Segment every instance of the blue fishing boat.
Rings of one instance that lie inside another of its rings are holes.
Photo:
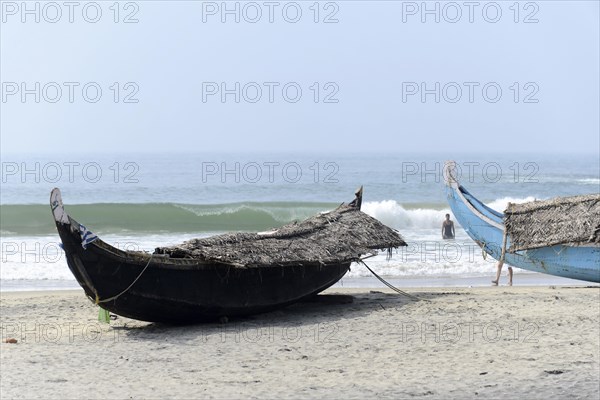
[[[507,217],[515,216],[520,217],[534,209],[547,213],[550,206],[538,207],[542,202],[535,202],[522,205],[510,205],[504,214],[491,209],[468,192],[456,179],[456,165],[452,160],[445,164],[444,172],[447,200],[456,219],[467,233],[487,254],[498,260],[502,259],[510,265],[523,269],[567,278],[600,283],[600,244],[598,240],[600,233],[600,220],[598,212],[600,208],[600,194],[582,196],[587,203],[582,208],[585,215],[575,219],[565,216],[551,219],[550,223],[542,221],[538,218],[530,221],[520,219],[521,227]],[[565,236],[564,231],[572,228],[580,231],[576,238]],[[542,232],[558,232],[557,238]],[[549,225],[556,224],[555,220],[560,220],[562,225],[545,227]],[[520,207],[518,212],[510,209],[515,206]],[[555,205],[561,199],[553,199]]]

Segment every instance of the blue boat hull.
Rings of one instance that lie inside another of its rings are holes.
[[[572,246],[556,245],[549,247],[520,251],[513,253],[505,252],[505,263],[522,269],[569,278],[600,283],[600,248],[589,246]],[[456,182],[447,182],[446,188],[447,200],[456,219],[471,238],[480,245],[487,254],[496,259],[501,258],[504,231],[503,214],[491,209],[474,197],[465,189]],[[510,237],[507,237],[506,249],[510,248]]]

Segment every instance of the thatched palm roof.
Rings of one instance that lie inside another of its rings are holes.
[[[260,233],[232,233],[214,236],[209,238],[189,240],[180,245],[169,247],[157,248],[154,254],[168,254],[172,257],[183,258],[192,258],[227,264],[238,267],[254,267],[278,265],[299,265],[341,263],[357,261],[360,255],[377,253],[377,249],[389,249],[407,245],[399,233],[350,205],[341,205],[335,210],[313,216],[304,221],[291,223],[270,232]]]
[[[590,194],[590,195],[556,198],[543,201],[537,201],[521,204],[510,204],[505,212],[504,223],[511,242],[508,252],[551,246],[559,244],[572,245],[595,245],[600,246],[600,194]]]

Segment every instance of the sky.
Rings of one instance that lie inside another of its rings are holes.
[[[54,152],[243,152],[286,151],[365,152],[476,152],[600,153],[600,62],[599,1],[503,1],[493,2],[327,1],[265,2],[136,1],[116,3],[112,0],[91,2],[1,2],[0,51],[0,149],[2,153]]]

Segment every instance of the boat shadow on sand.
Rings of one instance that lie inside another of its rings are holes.
[[[231,318],[224,318],[210,322],[180,325],[155,322],[143,322],[121,317],[117,319],[111,328],[124,340],[154,340],[164,342],[166,335],[180,342],[197,342],[198,340],[223,342],[223,340],[251,341],[268,340],[274,337],[282,337],[292,342],[298,340],[307,333],[326,339],[337,332],[338,322],[364,318],[375,313],[381,313],[381,318],[391,318],[396,316],[398,311],[416,300],[393,293],[386,293],[375,290],[363,293],[343,294],[322,294],[278,310],[256,315]],[[424,300],[436,298],[429,292],[413,293]]]

